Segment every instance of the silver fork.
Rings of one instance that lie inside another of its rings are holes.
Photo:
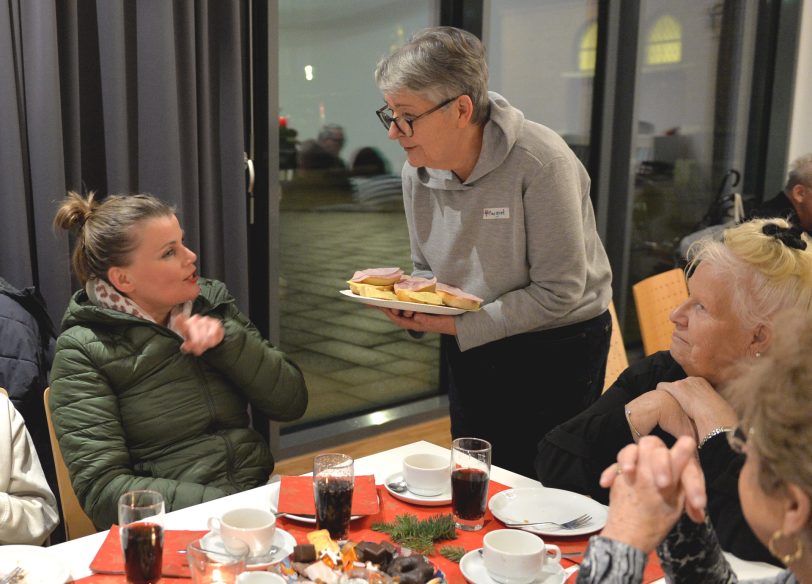
[[[14,584],[22,574],[22,567],[17,566],[13,571],[0,578],[0,584]]]
[[[505,523],[506,526],[511,527],[516,527],[533,526],[545,524],[551,524],[559,527],[563,529],[573,529],[581,527],[589,523],[592,519],[589,514],[584,514],[580,516],[562,523],[552,521],[532,522],[525,522]]]

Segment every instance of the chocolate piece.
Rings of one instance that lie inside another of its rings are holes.
[[[418,555],[413,555],[406,557],[402,556],[395,559],[391,564],[387,572],[391,576],[400,577],[400,584],[424,584],[429,581],[433,577],[435,570],[433,566],[424,556]]]
[[[359,543],[354,547],[359,560],[363,562],[370,562],[381,567],[382,570],[386,570],[393,557],[393,552],[385,546],[379,543],[365,541]]]
[[[294,546],[293,555],[293,562],[311,563],[316,561],[316,550],[314,544],[303,544]]]

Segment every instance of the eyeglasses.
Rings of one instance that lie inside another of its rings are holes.
[[[414,136],[414,131],[413,124],[418,120],[444,107],[460,97],[461,95],[450,98],[430,109],[415,117],[394,117],[385,111],[391,109],[386,105],[376,111],[376,115],[388,132],[393,122],[398,130],[407,137]]]
[[[744,450],[747,443],[748,437],[755,431],[751,428],[747,434],[738,426],[737,426],[727,432],[727,437],[728,443],[731,449],[738,454],[744,454]]]

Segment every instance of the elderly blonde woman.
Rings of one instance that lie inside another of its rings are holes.
[[[771,578],[759,579],[758,583],[812,583],[812,425],[812,361],[812,319],[805,313],[793,313],[778,321],[775,340],[769,354],[745,367],[722,391],[740,417],[738,428],[725,433],[732,449],[746,456],[737,487],[745,517],[754,534],[787,569]],[[592,538],[577,582],[581,584],[640,583],[646,558],[660,541],[657,551],[668,581],[713,584],[737,581],[722,553],[711,524],[702,520],[705,495],[702,473],[697,466],[693,439],[683,436],[670,452],[657,437],[647,436],[637,445],[626,446],[602,476],[602,484],[611,486],[609,515],[603,532]]]
[[[424,29],[379,62],[374,77],[386,103],[377,113],[391,140],[397,140],[408,158],[402,172],[404,203],[415,275],[431,277],[485,299],[481,310],[453,316],[383,310],[394,323],[410,331],[442,333],[441,341],[450,371],[449,395],[452,436],[479,436],[493,443],[493,463],[531,477],[536,444],[546,431],[577,413],[600,397],[610,339],[611,268],[595,227],[588,173],[567,144],[553,130],[529,120],[502,96],[487,90],[488,71],[483,44],[471,33],[447,26]]]
[[[766,353],[777,333],[772,320],[783,309],[794,308],[805,314],[812,314],[812,248],[808,236],[782,219],[747,222],[724,232],[724,242],[704,240],[691,249],[689,270],[689,298],[670,316],[675,325],[670,351],[657,353],[629,367],[603,396],[587,410],[551,431],[539,445],[536,464],[539,480],[546,486],[575,490],[605,502],[609,493],[598,484],[601,472],[613,461],[619,449],[651,433],[671,444],[677,436],[688,435],[698,441],[700,460],[708,482],[708,512],[724,549],[744,559],[774,561],[748,528],[742,516],[736,488],[741,463],[728,449],[723,432],[735,424],[735,414],[715,389],[730,377],[730,367],[739,360],[753,360]]]

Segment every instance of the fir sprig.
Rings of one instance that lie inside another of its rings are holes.
[[[381,522],[372,524],[372,530],[387,533],[392,540],[419,553],[427,555],[434,553],[433,542],[445,539],[454,539],[456,535],[454,520],[452,514],[438,514],[419,521],[415,515],[407,514],[396,516],[395,520],[389,523]]]
[[[444,557],[452,562],[459,563],[466,552],[465,548],[461,546],[447,545],[439,548],[439,553]]]

